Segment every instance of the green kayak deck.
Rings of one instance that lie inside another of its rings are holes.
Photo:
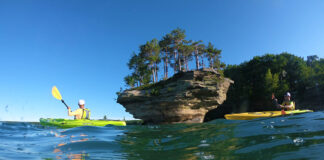
[[[126,126],[126,122],[124,121],[115,121],[97,120],[78,120],[62,119],[40,118],[40,124],[44,126],[52,126],[60,128],[70,128],[84,126],[104,126],[108,125],[121,126]]]

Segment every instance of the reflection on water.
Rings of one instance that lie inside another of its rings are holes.
[[[60,147],[65,145],[68,143],[73,143],[84,142],[90,140],[87,138],[80,138],[83,137],[87,137],[88,135],[82,133],[79,135],[70,135],[69,138],[69,142],[63,142],[58,144],[57,147],[54,148],[53,153],[57,154],[56,157],[56,159],[61,159],[66,158],[74,160],[85,160],[88,156],[89,158],[89,154],[85,153],[85,151],[83,151],[80,153],[68,153],[64,154],[64,153],[60,148]],[[69,135],[64,135],[64,131],[60,131],[61,134],[56,133],[56,132],[54,133],[55,137],[60,138],[64,138],[68,136]],[[57,140],[60,141],[62,140]],[[65,141],[64,139],[63,141]]]
[[[234,135],[233,129],[237,124],[226,124],[220,121],[216,125],[212,123],[206,124],[192,124],[188,125],[182,124],[154,126],[134,126],[134,128],[128,128],[128,132],[119,140],[124,150],[123,151],[127,153],[127,159],[150,159],[150,157],[154,157],[154,159],[195,159],[199,158],[204,159],[211,159],[225,157],[228,159],[235,159],[236,157],[233,152],[238,144],[238,139],[232,136]]]
[[[249,121],[232,121],[221,119],[203,124],[185,124],[163,125],[132,126],[120,127],[111,126],[103,127],[82,127],[67,129],[59,129],[43,127],[37,124],[0,122],[0,159],[139,159],[143,160],[148,159],[252,159],[321,159],[323,154],[324,142],[324,112],[315,112],[304,114],[273,118],[251,120]]]

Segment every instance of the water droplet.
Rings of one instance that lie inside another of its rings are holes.
[[[204,140],[201,140],[200,144],[201,143],[206,143],[208,141]]]
[[[214,159],[214,155],[207,155],[205,156],[201,157],[204,159]]]
[[[204,152],[199,152],[197,153],[193,153],[197,156],[200,156],[204,154]]]
[[[210,146],[210,144],[201,144],[197,147],[206,147]]]
[[[272,125],[267,125],[262,128],[266,128],[273,129],[275,127]]]
[[[202,159],[207,159],[205,160],[211,159],[215,159],[214,155],[205,155],[205,153],[203,152],[197,152],[199,153],[194,153],[195,155],[200,157]]]
[[[293,143],[297,146],[302,145],[300,144],[304,143],[304,140],[300,137],[296,137],[298,138],[293,139]]]
[[[268,125],[267,128],[273,129],[275,127],[272,125]]]

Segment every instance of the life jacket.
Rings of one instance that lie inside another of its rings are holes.
[[[282,104],[283,106],[290,105],[292,104],[293,108],[289,110],[295,110],[295,102],[293,101],[284,101]]]
[[[85,108],[83,109],[81,110],[83,110],[82,114],[81,119],[86,119],[90,120],[90,116],[91,112],[89,109]]]

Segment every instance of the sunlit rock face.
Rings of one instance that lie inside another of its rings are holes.
[[[117,101],[119,103],[125,107],[127,112],[133,114],[134,118],[141,119],[148,123],[162,124],[165,123],[202,123],[205,115],[208,111],[216,108],[226,100],[226,94],[230,85],[235,82],[227,78],[224,78],[213,69],[203,69],[205,70],[181,72],[166,80],[157,83],[151,86],[128,90],[126,90],[119,95]]]

